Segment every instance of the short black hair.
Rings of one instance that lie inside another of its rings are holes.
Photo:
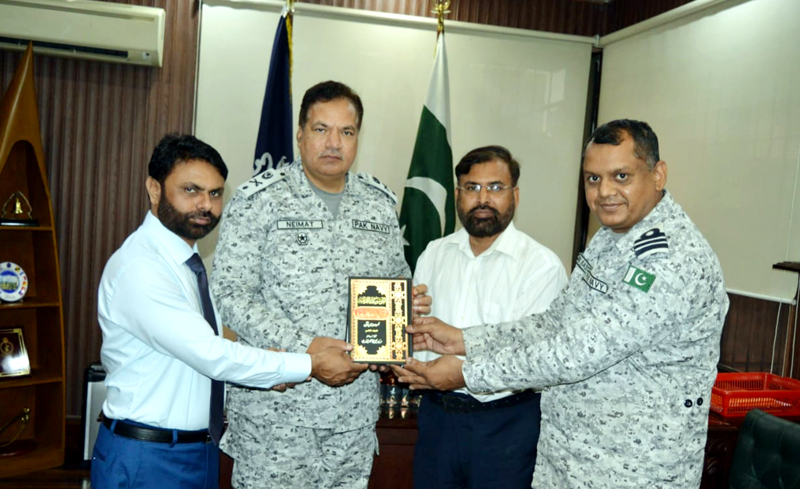
[[[219,171],[223,179],[227,179],[228,169],[219,153],[211,146],[191,135],[173,133],[163,137],[154,150],[148,166],[149,176],[162,184],[172,171],[176,164],[196,160],[206,161]]]
[[[584,153],[589,144],[610,144],[616,146],[620,145],[627,135],[633,139],[634,143],[634,155],[645,162],[651,171],[660,159],[658,141],[657,136],[647,122],[625,119],[619,119],[607,123],[600,126],[593,132],[584,148]]]
[[[513,158],[508,149],[498,145],[491,145],[474,149],[469,152],[460,160],[455,169],[455,173],[457,180],[462,176],[470,172],[473,165],[490,162],[496,160],[505,162],[508,166],[511,176],[512,182],[512,186],[516,187],[520,174],[520,167],[518,162]]]
[[[319,102],[329,102],[341,98],[348,99],[353,105],[357,114],[357,129],[360,130],[363,118],[363,106],[360,98],[358,94],[345,84],[334,81],[326,81],[317,84],[307,90],[304,94],[300,109],[299,118],[299,127],[304,127],[308,120],[308,112],[313,105]]]

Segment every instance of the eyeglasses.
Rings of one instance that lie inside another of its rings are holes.
[[[494,184],[483,185],[479,184],[470,184],[463,186],[455,187],[471,195],[476,195],[480,194],[481,190],[484,189],[490,194],[499,194],[507,189],[511,189],[516,188],[513,186],[498,184],[494,183]]]

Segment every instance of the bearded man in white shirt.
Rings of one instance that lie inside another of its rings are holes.
[[[545,310],[567,282],[565,270],[555,253],[516,229],[512,221],[519,199],[519,164],[504,147],[488,146],[472,150],[463,157],[455,169],[458,185],[455,192],[458,214],[463,228],[453,234],[430,243],[417,262],[414,282],[428,284],[428,294],[435,298],[430,314],[461,328],[516,319]],[[540,419],[539,401],[540,394],[531,390],[481,394],[461,389],[454,392],[431,391],[424,394],[418,417],[419,437],[415,448],[414,471],[414,488],[530,488],[535,462]],[[427,361],[439,355],[425,351],[415,354],[416,359]]]

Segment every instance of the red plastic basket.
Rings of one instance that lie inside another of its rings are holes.
[[[743,417],[752,409],[758,409],[777,416],[795,416],[800,415],[800,381],[771,374],[758,372],[752,373],[719,373],[712,389],[710,409],[724,417]]]

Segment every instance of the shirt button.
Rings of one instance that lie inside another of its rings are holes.
[[[697,406],[701,406],[703,403],[703,398],[701,397],[699,398],[698,398],[696,402]]]
[[[692,400],[688,399],[686,399],[684,403],[684,406],[688,408],[692,407],[693,403]]]

